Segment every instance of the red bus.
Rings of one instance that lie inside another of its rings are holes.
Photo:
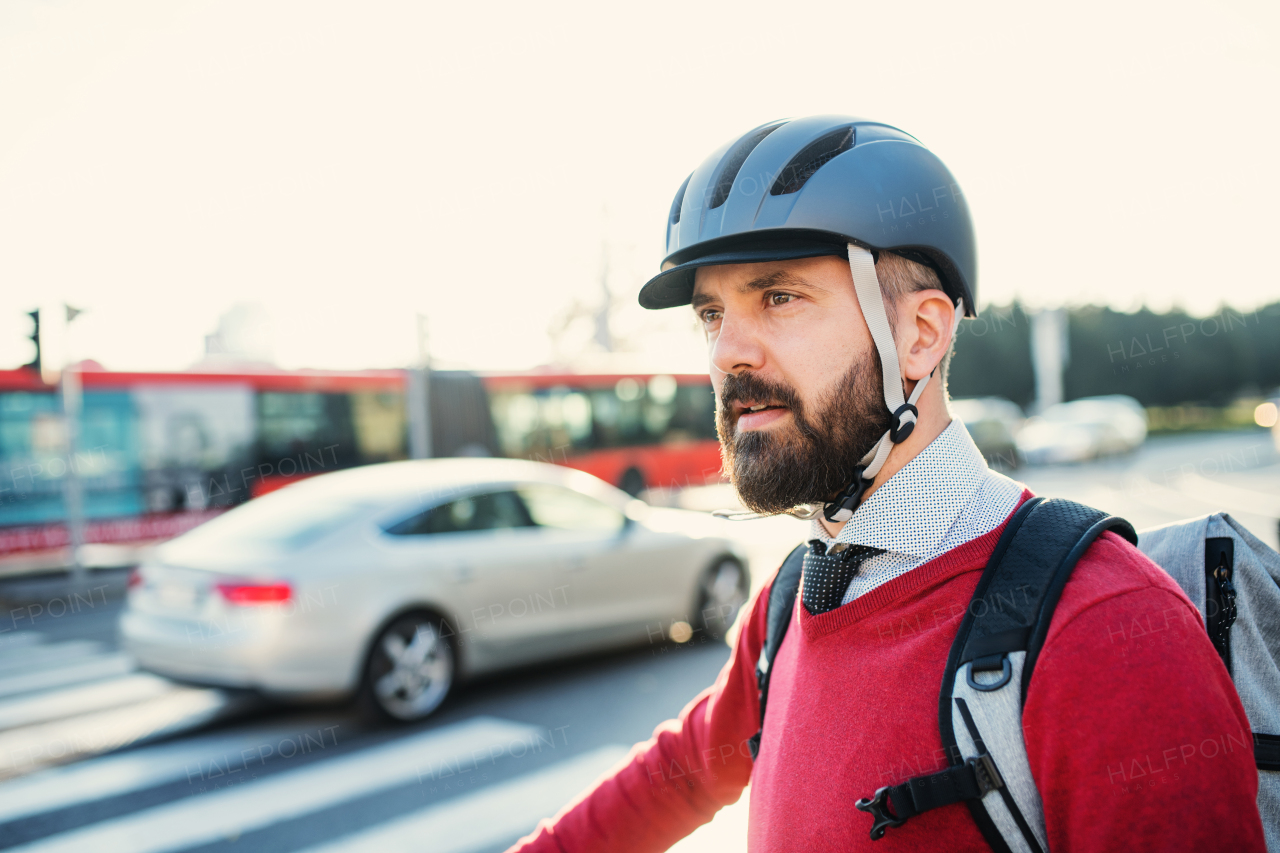
[[[63,482],[72,469],[82,482],[87,542],[97,544],[166,539],[237,503],[299,477],[353,465],[404,458],[404,371],[323,372],[319,371],[227,373],[127,373],[82,369],[83,398],[76,452],[68,455],[58,388],[44,384],[35,371],[0,371],[0,555],[43,552],[31,565],[57,565],[70,538],[64,522]]]
[[[52,566],[68,541],[62,497],[63,480],[72,466],[82,481],[88,543],[136,542],[171,537],[226,508],[300,478],[350,466],[409,458],[408,370],[131,373],[84,369],[82,410],[76,453],[68,457],[57,387],[45,385],[36,372],[25,370],[0,371],[0,554],[46,552]],[[649,487],[677,487],[716,479],[719,473],[711,388],[706,376],[539,373],[476,375],[459,371],[436,371],[430,377],[431,455],[504,455],[556,462],[591,472],[634,493]]]
[[[531,373],[484,376],[502,455],[545,460],[584,470],[635,495],[649,487],[674,488],[708,483],[719,479],[721,466],[714,421],[714,396],[706,374],[600,374]]]

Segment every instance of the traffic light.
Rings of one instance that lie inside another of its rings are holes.
[[[40,310],[37,309],[27,313],[33,321],[32,331],[29,336],[34,344],[34,359],[22,367],[32,369],[39,373],[42,368],[40,333]]]

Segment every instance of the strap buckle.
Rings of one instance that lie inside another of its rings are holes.
[[[977,756],[969,758],[965,762],[973,771],[980,792],[979,799],[992,791],[1004,787],[1004,782],[993,761],[989,754],[984,753]]]
[[[836,523],[842,523],[849,520],[860,503],[864,494],[872,481],[863,478],[864,466],[857,466],[854,471],[854,477],[852,483],[833,500],[825,504],[824,515],[829,522]]]
[[[919,416],[918,408],[913,404],[908,402],[898,407],[892,414],[892,423],[889,429],[890,441],[895,444],[905,441],[912,433]],[[904,423],[902,419],[907,411],[913,415],[914,419]]]
[[[1000,689],[1011,681],[1012,667],[1007,652],[999,655],[992,655],[974,660],[971,664],[965,675],[966,682],[970,688],[983,692],[990,692]],[[977,682],[974,678],[974,671],[982,672],[993,671],[998,663],[1002,675],[996,682],[984,683]]]
[[[870,813],[873,818],[873,825],[870,831],[870,838],[877,841],[883,837],[887,828],[900,826],[906,822],[906,818],[898,818],[888,810],[889,803],[888,796],[891,786],[885,786],[878,789],[872,798],[862,798],[856,801],[855,806],[858,810]]]
[[[991,755],[985,752],[937,773],[916,777],[896,786],[885,786],[877,790],[872,798],[857,800],[855,807],[872,815],[873,821],[870,836],[873,841],[883,837],[887,828],[900,826],[908,819],[924,812],[966,801],[980,800],[991,792],[1006,787]],[[888,809],[895,802],[896,814]]]

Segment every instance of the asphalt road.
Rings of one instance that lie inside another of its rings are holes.
[[[1228,512],[1268,545],[1277,548],[1280,527],[1280,456],[1270,433],[1261,429],[1240,432],[1154,437],[1135,453],[1085,464],[1026,468],[1008,473],[1040,494],[1070,498],[1128,518],[1138,529],[1219,511]]]
[[[115,645],[115,620],[121,603],[104,592],[74,597],[48,594],[33,611],[0,614],[0,849],[31,851],[345,851],[368,850],[498,851],[549,815],[710,684],[730,653],[724,643],[659,644],[500,675],[466,685],[427,723],[397,728],[371,726],[348,707],[282,708],[250,694],[178,684],[137,671]],[[1009,472],[1041,494],[1070,497],[1128,517],[1138,528],[1217,510],[1229,511],[1266,542],[1276,546],[1280,508],[1280,457],[1266,432],[1152,439],[1132,456],[1098,462]],[[751,549],[757,586],[806,530],[793,518],[743,522],[740,533]],[[745,798],[677,848],[682,851],[745,849]],[[732,498],[724,489],[688,496],[691,503],[724,504]]]
[[[350,849],[398,849],[384,839],[359,836],[410,815],[457,842],[449,850],[500,850],[562,804],[710,683],[730,653],[722,642],[661,643],[492,677],[466,685],[427,723],[404,727],[372,726],[350,707],[284,708],[247,695],[174,684],[147,674],[125,671],[0,698],[0,775],[10,777],[0,785],[0,848],[24,850],[187,850],[294,851],[321,849],[336,838],[354,835]],[[109,624],[120,604],[110,601],[91,612],[37,622],[37,630],[0,635],[0,693],[20,678],[112,660],[111,632],[88,638],[74,623]],[[137,744],[112,751],[115,741]],[[79,760],[62,763],[78,750]]]

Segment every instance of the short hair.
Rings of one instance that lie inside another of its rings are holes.
[[[901,299],[909,294],[925,290],[944,290],[938,273],[930,267],[892,252],[880,251],[875,266],[881,290],[890,308],[896,308]],[[940,380],[945,394],[949,365],[955,346],[954,337],[940,364]],[[896,312],[891,309],[888,320],[896,340]]]

